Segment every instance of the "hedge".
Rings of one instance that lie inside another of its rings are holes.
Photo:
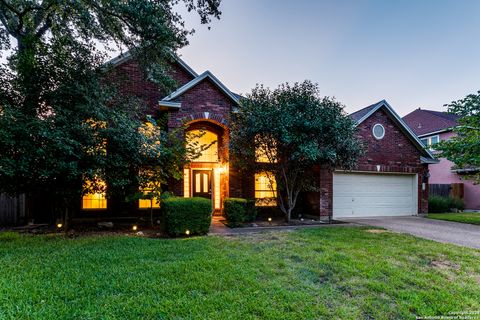
[[[169,235],[174,236],[186,235],[187,229],[190,233],[190,235],[199,234],[206,234],[208,233],[212,218],[212,207],[211,200],[204,198],[196,197],[192,198],[174,197],[163,200],[161,208],[166,220],[166,230]]]
[[[429,212],[432,213],[447,213],[451,211],[453,210],[451,209],[463,210],[464,208],[464,204],[463,200],[456,198],[446,197],[434,196],[430,196],[428,206],[429,204]]]
[[[224,214],[226,218],[228,223],[233,226],[237,226],[242,223],[247,222],[254,221],[256,217],[256,209],[254,200],[249,200],[241,198],[226,198],[223,203],[224,207]]]

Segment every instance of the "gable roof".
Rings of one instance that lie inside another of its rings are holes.
[[[238,95],[233,93],[209,71],[205,71],[205,72],[198,76],[194,79],[187,83],[182,86],[169,95],[163,98],[160,102],[161,105],[166,102],[170,102],[174,99],[180,96],[184,93],[197,85],[203,81],[203,80],[208,79],[222,91],[226,95],[234,102],[238,104],[240,99]]]
[[[417,136],[403,120],[385,100],[383,100],[359,110],[349,115],[352,119],[356,121],[356,125],[358,126],[376,112],[377,110],[382,109],[386,111],[390,115],[392,119],[399,127],[403,132],[422,153],[423,156],[421,158],[422,163],[438,163],[438,162],[430,151],[426,149]]]
[[[106,62],[105,65],[110,65],[115,67],[116,66],[133,58],[132,53],[131,55],[130,49],[128,52],[122,53],[116,57]],[[188,73],[193,77],[198,77],[198,74],[188,65],[176,54],[172,52],[171,55],[174,61],[175,61]]]
[[[375,103],[350,114],[349,116],[354,120],[357,121],[359,120],[367,114],[375,107],[376,107],[378,103]]]
[[[425,110],[418,108],[405,116],[403,119],[410,127],[417,136],[425,136],[430,134],[442,132],[451,130],[454,127],[458,125],[458,120],[459,116],[455,114],[444,112],[429,110]]]

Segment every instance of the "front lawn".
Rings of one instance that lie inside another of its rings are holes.
[[[480,225],[480,213],[473,212],[471,213],[451,213],[431,214],[433,213],[428,214],[428,218],[433,219],[450,221],[464,223],[479,225]]]
[[[364,228],[327,227],[289,232],[271,232],[230,237],[203,237],[183,239],[153,239],[123,236],[102,236],[65,239],[55,236],[25,236],[18,239],[0,237],[0,319],[263,319],[400,319],[421,316],[445,315],[452,311],[480,311],[480,251],[438,243],[405,235]]]

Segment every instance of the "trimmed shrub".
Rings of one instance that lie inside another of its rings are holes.
[[[452,209],[463,210],[464,210],[464,203],[462,199],[446,197],[434,196],[430,196],[429,199],[429,212],[434,213],[447,213],[452,211]]]
[[[450,208],[454,208],[460,210],[464,210],[465,208],[464,201],[462,199],[458,198],[449,198],[450,200]]]
[[[254,200],[249,200],[241,198],[225,198],[224,201],[224,214],[229,224],[235,226],[245,222],[254,221],[256,217],[256,209]]]
[[[211,200],[204,198],[197,197],[195,198],[171,197],[162,201],[162,211],[164,214],[166,222],[166,230],[169,235],[176,236],[185,235],[186,231],[189,230],[190,235],[199,234],[203,235],[208,233],[212,217],[212,207]]]

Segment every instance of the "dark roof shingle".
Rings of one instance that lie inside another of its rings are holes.
[[[403,119],[412,130],[417,136],[443,130],[454,127],[458,125],[458,120],[459,116],[451,113],[429,110],[424,110],[419,108],[406,115]]]
[[[363,108],[348,115],[352,118],[352,119],[358,122],[358,121],[374,108],[380,103],[384,101],[383,99],[382,101],[378,102]]]

